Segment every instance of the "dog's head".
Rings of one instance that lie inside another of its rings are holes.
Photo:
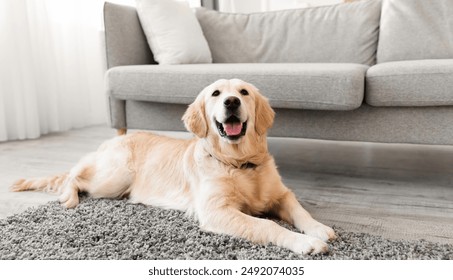
[[[209,136],[218,137],[231,144],[238,144],[242,142],[244,138],[255,134],[260,135],[265,135],[267,131],[272,125],[275,113],[270,106],[267,99],[261,95],[258,89],[253,85],[238,79],[226,80],[222,79],[215,82],[207,87],[198,95],[196,99],[188,108],[183,117],[186,128],[200,138],[204,138]]]

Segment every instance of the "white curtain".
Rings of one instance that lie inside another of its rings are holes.
[[[43,134],[56,131],[62,131],[106,122],[106,103],[103,82],[105,59],[102,26],[102,9],[103,1],[99,0],[0,0],[0,141],[36,138]]]
[[[43,134],[98,124],[107,122],[107,104],[104,90],[105,56],[102,11],[104,0],[0,0],[0,141],[36,138]],[[134,6],[136,0],[109,0],[109,2]],[[187,0],[193,7],[200,6],[200,0]]]

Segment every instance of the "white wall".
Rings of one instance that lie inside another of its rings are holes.
[[[266,11],[300,8],[328,5],[337,4],[343,2],[343,0],[219,0],[219,7],[220,11],[227,12],[248,13]]]
[[[136,6],[136,0],[107,0],[107,2],[108,2],[125,5],[132,6]],[[200,7],[201,5],[201,1],[199,0],[177,0],[180,1],[185,1],[189,2],[189,3],[191,7]]]

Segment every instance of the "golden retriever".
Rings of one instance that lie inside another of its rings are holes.
[[[87,192],[93,197],[115,198],[128,197],[131,202],[184,211],[197,219],[203,230],[240,237],[262,244],[272,243],[299,253],[322,253],[328,250],[326,241],[336,238],[333,229],[318,222],[300,205],[292,191],[282,183],[273,158],[268,152],[266,133],[273,123],[274,113],[265,97],[252,85],[237,79],[219,80],[206,87],[189,107],[182,118],[187,129],[197,136],[192,139],[175,139],[143,132],[138,132],[116,137],[103,143],[98,150],[83,157],[78,164],[67,173],[57,176],[18,181],[12,187],[13,191],[37,190],[61,193],[60,201],[67,208],[77,207],[79,200],[78,192]],[[266,213],[274,215],[295,226],[304,234],[287,230],[271,220],[255,217]]]

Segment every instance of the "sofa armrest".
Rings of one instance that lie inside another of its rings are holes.
[[[140,23],[136,9],[133,7],[126,6],[105,2],[104,7],[105,40],[107,60],[107,67],[110,68],[117,66],[128,65],[151,64],[156,64],[153,58],[153,55],[148,44]]]

